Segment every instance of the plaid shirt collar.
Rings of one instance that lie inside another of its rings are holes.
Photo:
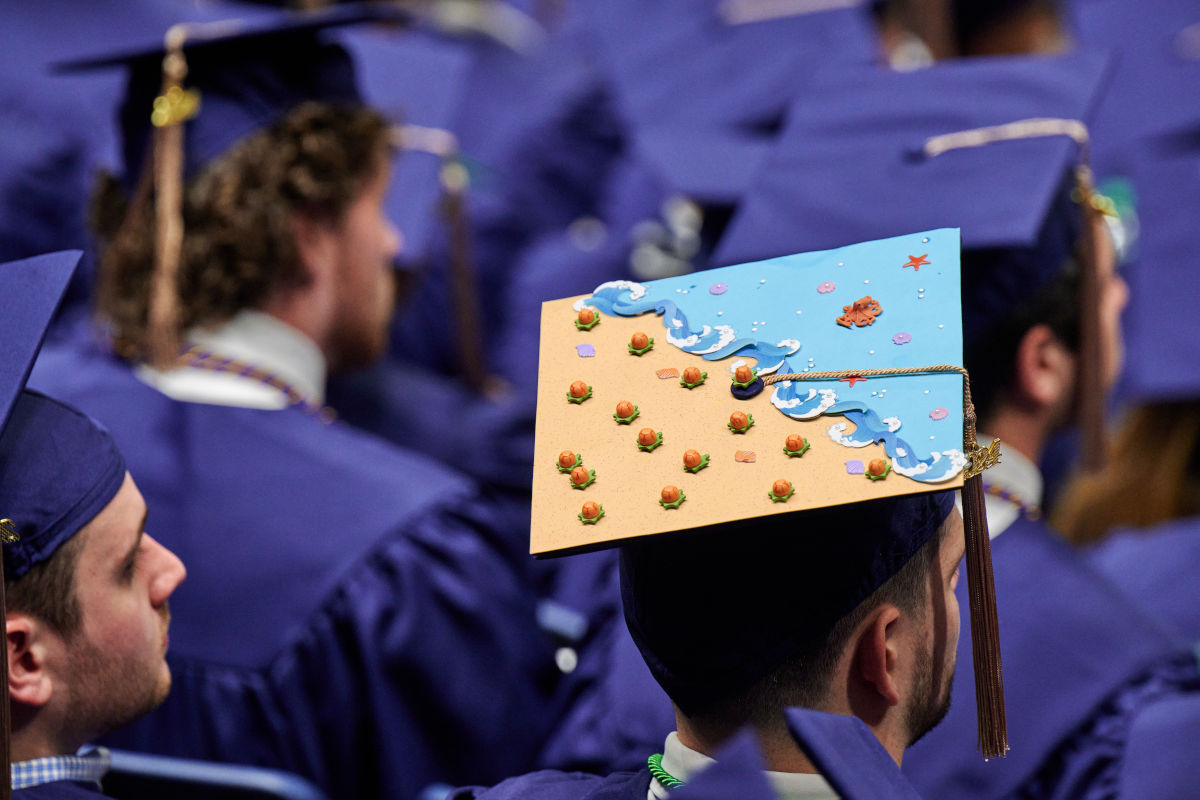
[[[47,783],[59,781],[68,781],[91,782],[98,784],[110,768],[111,756],[107,749],[100,747],[85,747],[75,755],[60,755],[13,763],[11,772],[13,790],[25,789]]]

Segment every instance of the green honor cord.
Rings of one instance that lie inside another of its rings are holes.
[[[685,782],[676,778],[664,770],[661,764],[663,756],[662,752],[648,756],[647,761],[652,777],[660,783],[664,788],[673,789],[684,786]]]

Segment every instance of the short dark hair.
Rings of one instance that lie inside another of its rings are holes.
[[[1022,339],[1036,325],[1046,325],[1058,340],[1073,352],[1079,350],[1081,316],[1080,299],[1081,269],[1077,255],[1065,261],[1056,276],[1033,296],[1017,306],[981,334],[964,343],[964,362],[970,376],[972,398],[978,418],[983,421],[991,417],[1014,382],[1016,355]],[[963,294],[968,297],[973,290],[970,284],[977,280],[985,281],[998,270],[1005,269],[1011,252],[1001,249],[963,251],[962,257]]]
[[[81,608],[75,586],[75,577],[83,536],[76,534],[44,560],[35,564],[21,577],[15,579],[5,578],[6,607],[8,612],[21,612],[40,620],[61,636],[68,639],[79,631],[82,619]]]
[[[952,513],[939,526],[936,533],[918,549],[905,565],[852,610],[837,621],[822,639],[805,644],[770,673],[743,692],[725,698],[688,719],[703,726],[709,724],[726,729],[751,724],[761,728],[782,724],[784,709],[796,706],[818,709],[827,694],[834,671],[853,633],[870,614],[884,604],[891,604],[906,612],[916,611],[928,598],[928,572],[939,557],[939,551],[948,529]]]
[[[222,323],[242,309],[259,307],[277,289],[304,285],[307,277],[296,253],[292,215],[302,213],[336,224],[385,162],[390,145],[390,126],[378,112],[362,106],[344,107],[306,101],[271,126],[243,139],[185,183],[183,207],[185,234],[180,275],[181,327]],[[103,246],[97,304],[122,352],[135,357],[144,354],[155,238],[153,201],[129,203],[116,179],[108,178],[99,186],[92,204],[92,226]]]

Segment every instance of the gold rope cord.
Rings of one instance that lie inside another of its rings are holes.
[[[999,461],[998,439],[986,447],[979,446],[976,440],[976,414],[971,396],[969,375],[966,369],[958,365],[942,364],[922,367],[827,371],[770,375],[763,378],[766,385],[784,381],[825,380],[862,377],[957,373],[963,377],[964,449],[968,458],[962,494],[973,664],[975,678],[979,748],[985,759],[1005,755],[1008,750],[1002,669],[994,582],[982,479],[982,472]]]
[[[182,87],[188,71],[183,51],[187,31],[181,24],[168,29],[165,39],[166,54],[163,61],[162,94],[155,102],[151,119],[154,127],[155,243],[155,262],[151,280],[148,316],[148,360],[155,368],[166,369],[173,363],[180,349],[180,306],[178,287],[183,241],[183,122],[188,116],[185,111],[188,96]]]

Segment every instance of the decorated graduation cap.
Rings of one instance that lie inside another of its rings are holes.
[[[106,493],[103,488],[93,493],[75,491],[89,480],[82,475],[101,475],[107,470],[103,451],[98,465],[85,457],[96,454],[88,441],[77,447],[71,411],[51,400],[23,389],[47,328],[82,255],[79,251],[68,251],[0,264],[0,295],[7,300],[6,313],[0,317],[0,539],[3,543],[3,567],[0,571],[0,618],[4,612],[4,577],[17,578],[25,574],[32,563],[47,556],[89,519],[79,520]],[[7,690],[0,699],[0,793],[11,795],[11,764],[9,700]],[[7,658],[0,662],[0,676],[7,685]]]
[[[630,630],[657,680],[687,714],[751,686],[854,608],[900,569],[932,537],[951,511],[950,489],[966,485],[967,555],[983,752],[990,756],[1005,753],[1003,701],[990,557],[980,474],[997,457],[997,449],[978,447],[962,356],[958,230],[938,229],[817,252],[786,256],[645,283],[604,283],[588,295],[543,304],[530,549],[539,556],[622,544],[623,601]]]
[[[899,769],[899,765],[859,718],[802,708],[789,708],[786,713],[789,732],[816,767],[826,778],[842,800],[920,800],[920,795]]]
[[[60,69],[75,70],[128,67],[129,77],[121,115],[127,186],[147,189],[152,176],[156,219],[155,267],[149,305],[150,359],[157,367],[173,364],[179,352],[177,285],[184,231],[182,213],[184,181],[245,137],[271,125],[305,100],[348,105],[361,104],[353,63],[343,46],[322,37],[322,32],[333,27],[372,21],[407,21],[410,16],[394,5],[356,3],[307,12],[260,12],[242,19],[214,19],[210,16],[172,25],[160,39],[117,53],[61,64]]]
[[[951,225],[961,228],[963,251],[990,252],[989,266],[963,275],[964,334],[968,344],[985,340],[998,325],[1076,261],[1081,267],[1081,425],[1085,433],[1084,464],[1097,469],[1103,462],[1103,391],[1099,363],[1099,277],[1095,220],[1107,206],[1091,187],[1088,122],[1099,100],[1109,66],[1107,57],[1083,53],[1061,58],[1003,58],[940,65],[908,74],[870,68],[831,74],[804,90],[793,104],[787,128],[758,175],[722,243],[715,263],[733,263],[774,253],[833,246],[870,237]],[[909,268],[925,276],[931,270],[921,263],[922,250]]]

